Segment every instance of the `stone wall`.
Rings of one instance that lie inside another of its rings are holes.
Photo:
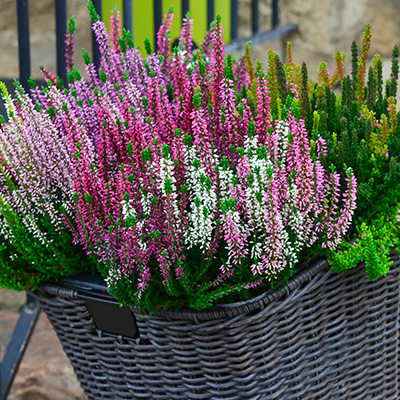
[[[316,71],[319,61],[325,61],[333,65],[332,57],[336,50],[344,51],[350,58],[350,45],[355,38],[360,45],[366,22],[372,22],[372,41],[370,55],[380,53],[385,60],[390,59],[393,46],[400,42],[400,0],[285,0],[281,0],[283,9],[282,22],[293,22],[299,25],[300,35],[292,40],[295,60],[297,62],[308,61],[311,68],[312,64]]]
[[[44,66],[48,68],[52,71],[56,71],[55,17],[54,0],[29,0],[30,12],[31,74],[35,77],[40,77],[40,66]],[[13,78],[18,77],[18,54],[16,4],[16,0],[0,0],[0,78]],[[75,15],[76,19],[76,51],[81,55],[81,49],[84,48],[91,52],[90,27],[90,22],[86,6],[87,0],[67,0],[67,16]],[[77,59],[78,66],[83,67],[82,57],[78,56]]]
[[[378,52],[389,61],[393,46],[400,41],[400,0],[281,0],[281,23],[291,22],[299,24],[299,34],[289,39],[293,42],[294,61],[300,64],[303,60],[308,63],[310,77],[315,75],[319,61],[325,61],[332,67],[334,52],[339,49],[349,55],[351,42],[355,39],[360,43],[366,22],[371,22],[373,39],[371,54]],[[54,0],[30,0],[31,24],[31,38],[32,76],[40,76],[39,66],[44,65],[55,72]],[[18,61],[16,27],[16,0],[0,0],[0,77],[15,77],[18,73]],[[68,15],[75,14],[77,21],[77,62],[81,60],[80,51],[83,47],[89,50],[91,46],[88,17],[85,0],[67,0]],[[250,34],[249,25],[251,0],[239,0],[240,24],[240,34],[244,38]],[[269,47],[282,53],[282,42],[275,41],[253,47],[254,55],[262,61],[266,61],[266,54]],[[270,25],[270,0],[260,0],[260,30],[266,30]]]
[[[346,72],[350,73],[350,49],[353,39],[360,45],[366,22],[372,22],[372,42],[370,54],[380,53],[384,60],[384,73],[386,77],[390,72],[390,59],[394,45],[400,43],[400,0],[280,0],[281,9],[280,18],[281,23],[296,23],[299,27],[299,34],[288,38],[292,43],[294,62],[300,64],[305,60],[309,67],[309,76],[313,77],[317,73],[319,62],[324,61],[328,63],[328,68],[333,68],[334,62],[333,56],[336,50],[340,50],[348,55]],[[278,40],[253,47],[253,55],[265,63],[267,50],[271,48],[277,52],[282,53],[286,43]],[[250,12],[245,10],[250,8],[251,0],[239,0],[241,4],[241,34],[246,37],[250,32],[244,28],[250,21]],[[270,25],[270,0],[260,0],[260,10],[262,14],[260,24],[260,30],[266,30]],[[265,24],[261,26],[262,20]]]

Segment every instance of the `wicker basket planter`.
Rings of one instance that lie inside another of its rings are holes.
[[[133,312],[139,332],[139,337],[130,338],[116,334],[107,334],[97,328],[89,312],[83,291],[63,287],[57,284],[42,285],[35,293],[59,337],[81,383],[89,399],[186,399],[292,399],[398,399],[400,265],[397,254],[390,273],[376,282],[368,281],[363,266],[340,274],[333,273],[324,261],[318,261],[302,272],[282,290],[274,290],[246,302],[218,307],[203,311],[160,312],[150,316]],[[107,302],[107,295],[101,293],[98,300]]]

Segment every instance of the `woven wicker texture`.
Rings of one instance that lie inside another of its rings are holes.
[[[135,340],[105,336],[96,329],[83,300],[76,291],[63,289],[56,285],[44,285],[35,293],[59,337],[81,383],[89,399],[166,399],[197,399],[262,400],[346,399],[357,400],[398,398],[399,368],[399,293],[400,263],[397,256],[390,273],[376,282],[367,281],[364,266],[339,274],[334,273],[325,262],[319,261],[304,271],[281,291],[274,289],[254,300],[201,312],[188,311],[160,313],[152,316],[135,314],[141,337]]]

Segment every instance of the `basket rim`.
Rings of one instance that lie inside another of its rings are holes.
[[[152,312],[139,310],[135,305],[129,306],[130,310],[135,314],[148,315],[157,318],[157,316],[164,319],[177,320],[185,320],[189,319],[197,321],[213,320],[227,318],[251,312],[265,308],[265,306],[281,297],[290,293],[298,287],[311,281],[319,273],[330,268],[327,262],[321,256],[316,255],[298,265],[296,272],[284,285],[280,284],[266,290],[262,293],[249,299],[230,303],[214,305],[202,310],[193,309],[186,306],[176,309],[172,307],[166,310],[161,309]],[[103,292],[99,291],[100,285],[97,283],[87,282],[86,279],[92,276],[88,274],[81,274],[65,280],[62,278],[58,281],[51,281],[38,285],[33,294],[40,292],[63,298],[86,298],[88,294],[93,298],[103,301],[110,301],[117,302],[114,296],[108,293],[108,286],[102,286]]]
[[[165,310],[157,310],[152,312],[146,311],[140,311],[133,305],[128,308],[135,314],[146,315],[156,319],[159,318],[165,320],[191,320],[195,322],[232,318],[237,316],[254,312],[260,311],[272,303],[290,294],[301,287],[313,281],[321,278],[320,273],[324,272],[327,277],[329,273],[338,274],[337,272],[333,271],[327,261],[319,255],[315,255],[299,265],[294,275],[283,285],[277,285],[250,299],[236,302],[215,305],[202,310],[198,310],[187,307],[182,307],[178,309],[172,308]],[[48,282],[38,286],[37,290],[53,295],[68,298],[85,298],[86,294],[80,291],[79,285],[75,288],[63,286],[62,282]],[[110,300],[117,301],[111,294],[103,292],[101,295],[92,294],[99,300],[105,301]],[[394,262],[395,259],[399,260],[400,253],[391,248],[390,257]],[[364,263],[360,263],[357,267],[350,270],[339,272],[342,274],[357,269],[364,268]],[[107,291],[107,286],[103,288]]]
[[[365,262],[361,262],[354,268],[336,273],[321,255],[314,255],[309,259],[299,264],[296,273],[283,285],[277,285],[250,299],[241,301],[224,304],[220,304],[201,310],[191,309],[187,307],[183,307],[178,310],[171,309],[165,310],[158,310],[150,315],[157,317],[158,316],[164,319],[177,320],[181,319],[184,320],[202,321],[231,318],[240,315],[260,311],[273,302],[278,300],[290,294],[301,287],[319,278],[319,274],[324,272],[327,279],[329,274],[343,275],[361,269],[365,272]],[[395,248],[391,248],[389,256],[392,261],[397,261],[400,265],[400,253]],[[134,307],[130,307],[133,312],[137,312]],[[394,269],[392,264],[389,273]],[[366,275],[364,279],[368,279]],[[396,264],[395,268],[399,267]]]
[[[179,320],[192,320],[196,322],[203,321],[231,318],[240,315],[262,310],[269,304],[289,294],[299,287],[312,281],[320,273],[324,271],[327,272],[331,269],[327,261],[317,254],[299,265],[297,270],[293,276],[283,285],[277,285],[250,299],[241,301],[223,304],[218,304],[202,310],[198,310],[187,307],[182,307],[177,310],[173,308],[165,310],[158,310],[150,314],[153,317],[161,317],[162,319]],[[145,314],[139,311],[134,306],[130,306],[131,310],[135,313]]]

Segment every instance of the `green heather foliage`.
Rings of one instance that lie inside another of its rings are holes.
[[[0,287],[17,290],[35,289],[39,283],[48,281],[63,276],[73,275],[84,272],[94,272],[93,263],[87,260],[83,254],[77,250],[77,246],[73,245],[71,235],[66,232],[59,234],[55,232],[52,223],[45,217],[41,222],[42,228],[49,236],[55,238],[54,242],[47,246],[42,244],[27,228],[22,222],[17,214],[11,209],[9,205],[1,203],[1,211],[10,228],[9,231],[14,236],[6,238],[9,239],[0,244]]]
[[[354,220],[347,239],[358,238],[352,245],[343,242],[340,253],[330,252],[325,254],[336,271],[352,268],[359,262],[365,261],[369,279],[377,279],[388,272],[390,263],[388,259],[389,247],[399,245],[399,224],[396,217],[399,211],[400,189],[400,133],[399,114],[396,107],[396,98],[399,69],[399,48],[395,46],[392,57],[392,65],[390,78],[384,87],[382,75],[382,60],[379,54],[375,55],[366,75],[368,54],[371,41],[371,26],[367,23],[359,55],[357,43],[353,42],[351,48],[351,76],[344,76],[343,69],[345,55],[339,52],[335,54],[336,65],[334,71],[330,76],[326,69],[326,63],[321,63],[317,82],[308,80],[305,63],[301,67],[301,85],[298,75],[293,75],[293,62],[288,45],[288,63],[284,66],[289,89],[301,86],[301,90],[292,90],[289,96],[294,96],[300,110],[299,117],[304,118],[311,138],[315,138],[319,134],[326,142],[327,150],[326,157],[321,157],[324,167],[334,165],[339,173],[344,184],[344,172],[348,167],[352,168],[357,178],[357,208],[354,216]],[[309,122],[313,111],[313,123]],[[270,90],[274,91],[274,86],[270,85]]]

